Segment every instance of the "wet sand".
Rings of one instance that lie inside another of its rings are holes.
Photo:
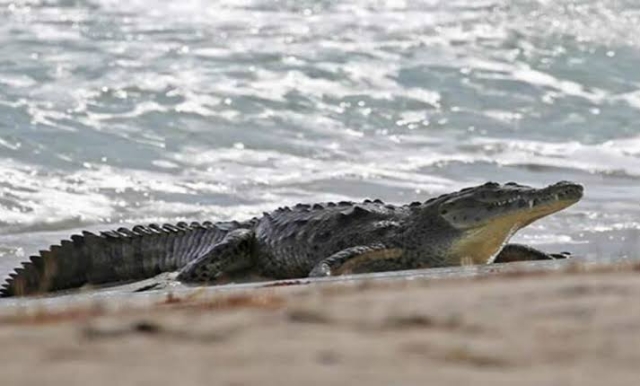
[[[105,300],[68,302],[63,306],[49,307],[46,302],[34,301],[0,310],[0,384],[7,385],[325,385],[329,384],[398,385],[634,385],[640,378],[640,271],[638,263],[585,268],[574,264],[556,272],[515,272],[472,278],[434,280],[418,277],[412,280],[367,280],[243,289],[219,292],[195,289],[171,295],[161,293],[147,298],[145,302]]]

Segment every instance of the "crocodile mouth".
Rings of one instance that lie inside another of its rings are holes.
[[[485,226],[490,223],[507,219],[519,228],[523,227],[540,218],[563,209],[579,201],[583,195],[583,187],[575,183],[564,181],[539,189],[512,183],[501,185],[493,183],[489,183],[467,191],[463,190],[460,195],[442,203],[440,207],[440,215],[456,228],[461,229],[475,228]]]
[[[485,208],[490,210],[499,209],[520,209],[532,213],[547,209],[553,209],[557,207],[555,211],[560,210],[580,200],[583,194],[583,187],[578,184],[561,182],[542,189],[535,190],[534,192],[526,192],[520,195],[506,199],[489,202],[479,201],[485,203]]]

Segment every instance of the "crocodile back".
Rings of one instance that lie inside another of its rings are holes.
[[[306,276],[316,263],[343,249],[355,246],[369,245],[397,238],[401,231],[403,219],[406,215],[406,208],[385,204],[378,200],[374,201],[366,200],[359,203],[350,202],[326,203],[310,205],[300,204],[290,208],[281,208],[273,212],[264,214],[255,230],[260,252],[258,269],[266,276],[282,279]]]

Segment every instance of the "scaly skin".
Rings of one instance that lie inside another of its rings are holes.
[[[328,203],[282,208],[244,222],[163,225],[137,226],[129,230],[124,228],[95,235],[88,232],[74,236],[31,258],[13,273],[0,291],[1,296],[30,295],[93,284],[113,283],[150,278],[160,273],[179,270],[178,279],[184,282],[215,283],[224,278],[254,275],[275,279],[448,266],[452,265],[564,258],[565,254],[547,254],[529,247],[506,243],[516,231],[540,218],[570,206],[582,197],[583,186],[568,182],[560,182],[542,189],[537,189],[513,183],[501,184],[490,182],[483,185],[440,196],[426,201],[397,206],[376,201]]]

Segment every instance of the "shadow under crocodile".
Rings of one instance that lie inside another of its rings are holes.
[[[603,263],[574,258],[567,260],[543,261],[532,261],[496,264],[448,267],[360,274],[318,278],[306,278],[270,281],[257,281],[241,283],[233,283],[205,286],[186,285],[174,280],[171,273],[140,281],[111,286],[86,288],[52,293],[37,297],[19,297],[0,299],[0,312],[9,312],[20,309],[41,307],[47,309],[77,305],[92,305],[99,304],[105,306],[134,305],[142,305],[165,300],[169,295],[180,296],[188,296],[192,294],[211,295],[220,292],[243,291],[286,286],[299,286],[320,285],[332,283],[342,285],[356,285],[372,280],[377,282],[409,280],[431,280],[454,279],[526,273],[549,272],[565,270],[577,265],[588,267]],[[630,261],[623,257],[608,259],[606,264]]]

